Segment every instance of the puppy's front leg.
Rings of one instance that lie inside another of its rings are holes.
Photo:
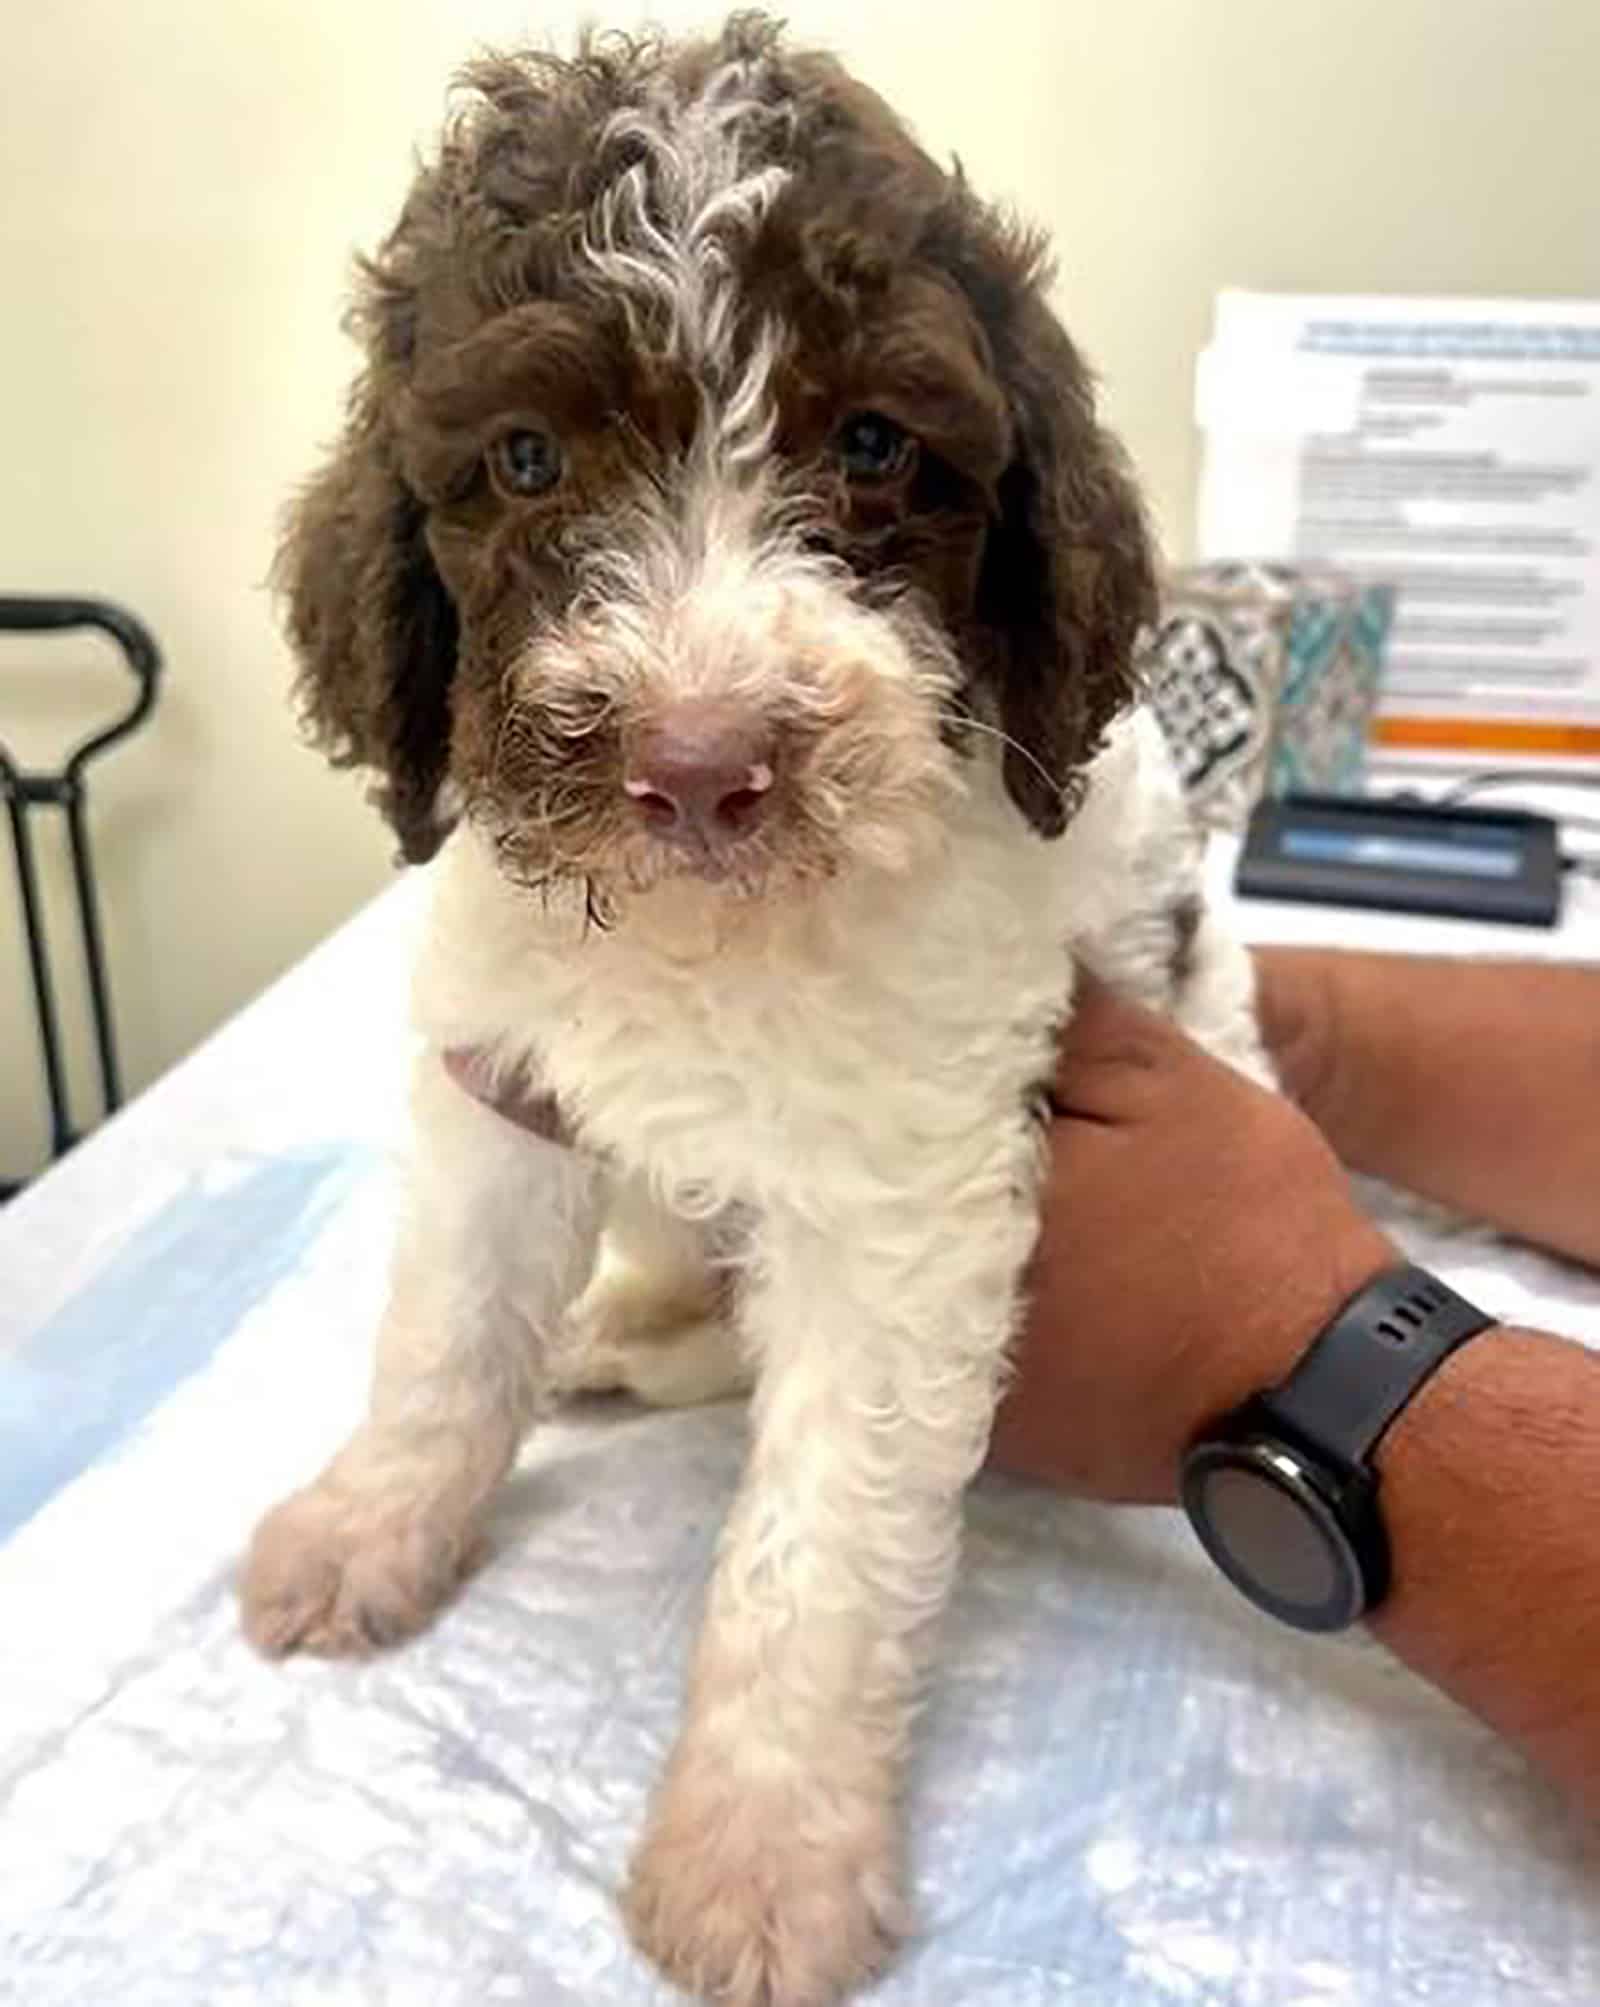
[[[691,1681],[688,1714],[634,1867],[625,1906],[635,1941],[695,1996],[745,2007],[824,2007],[880,1965],[902,1924],[897,1793],[920,1666],[957,1561],[962,1491],[983,1458],[1021,1269],[1034,1238],[1032,1140],[1021,1133],[958,1190],[853,1207],[847,1230],[792,1218],[766,1222],[744,1311],[763,1359],[748,1471],[724,1539]]]
[[[315,1482],[276,1507],[257,1528],[240,1589],[245,1630],[257,1647],[274,1655],[296,1648],[357,1653],[395,1641],[421,1627],[473,1558],[484,1510],[549,1382],[549,1341],[592,1265],[602,1176],[592,1159],[518,1130],[456,1086],[432,1052],[420,1059],[414,1090],[416,1145],[407,1213],[400,1232],[367,1418]]]

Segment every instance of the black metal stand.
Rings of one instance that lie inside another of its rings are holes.
[[[66,819],[83,952],[99,1065],[102,1102],[107,1115],[121,1104],[121,1088],[95,878],[85,814],[87,763],[138,727],[155,701],[162,660],[154,638],[135,616],[112,603],[90,599],[0,596],[0,632],[37,633],[95,627],[117,642],[139,687],[128,710],[77,746],[58,773],[25,772],[0,741],[0,791],[8,814],[50,1115],[52,1158],[62,1156],[77,1140],[68,1093],[54,983],[30,825],[31,812],[40,807],[60,808]],[[0,1181],[0,1200],[13,1195],[19,1185]]]

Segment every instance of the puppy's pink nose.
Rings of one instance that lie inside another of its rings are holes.
[[[774,781],[775,739],[770,727],[741,706],[710,700],[686,700],[661,713],[634,738],[625,767],[624,788],[645,824],[659,836],[708,848],[724,846],[747,834],[760,819]]]

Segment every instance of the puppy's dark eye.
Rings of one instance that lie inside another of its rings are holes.
[[[550,432],[528,428],[521,428],[505,433],[493,443],[489,456],[491,471],[496,484],[508,496],[519,498],[535,497],[551,490],[562,477],[563,459],[559,442]]]
[[[864,411],[847,418],[837,434],[836,447],[845,472],[850,481],[862,483],[883,483],[900,477],[911,468],[918,450],[916,440],[900,424],[878,412]]]

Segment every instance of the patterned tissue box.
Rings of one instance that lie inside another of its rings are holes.
[[[1286,673],[1279,694],[1266,789],[1274,796],[1297,790],[1349,794],[1362,791],[1368,743],[1394,610],[1395,589],[1386,583],[1359,580],[1326,568],[1304,568],[1294,575],[1294,609],[1290,627]]]
[[[1164,581],[1160,619],[1141,644],[1140,669],[1200,823],[1238,830],[1261,794],[1297,788],[1349,793],[1359,789],[1394,595],[1387,586],[1362,582],[1327,568],[1271,563],[1217,563],[1176,570]]]

